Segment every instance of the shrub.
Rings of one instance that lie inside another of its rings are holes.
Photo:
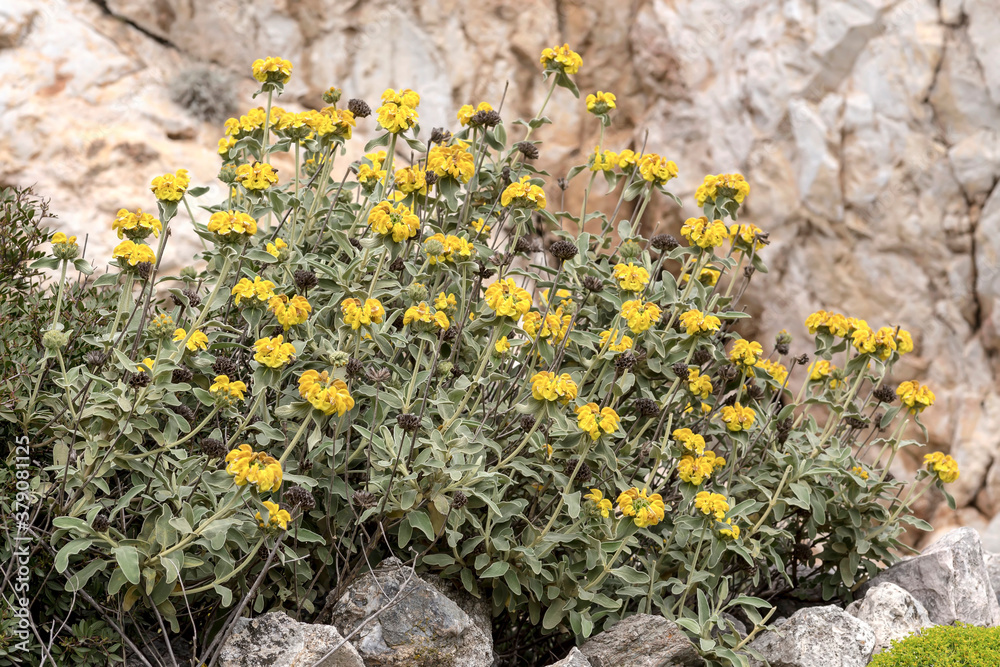
[[[1000,628],[983,628],[959,623],[954,626],[936,626],[921,631],[902,640],[894,641],[892,647],[874,657],[870,667],[905,667],[931,665],[935,667],[991,667],[1000,664]]]
[[[549,94],[535,118],[508,126],[488,102],[461,107],[455,127],[420,133],[417,92],[387,89],[372,121],[368,104],[327,91],[322,111],[287,112],[274,104],[293,66],[276,57],[252,65],[267,104],[225,122],[220,178],[229,188],[224,201],[190,207],[208,188],[192,188],[184,169],[152,180],[159,215],[119,210],[113,270],[88,283],[95,318],[72,332],[59,312],[67,287],[59,280],[55,316],[13,387],[18,410],[4,416],[31,439],[32,457],[47,461],[27,482],[38,509],[29,522],[52,596],[76,590],[127,643],[142,640],[152,626],[192,638],[198,660],[210,662],[233,619],[248,610],[284,609],[302,618],[323,620],[348,584],[372,564],[392,554],[491,600],[495,615],[549,634],[545,642],[585,637],[637,611],[675,618],[715,664],[745,664],[746,646],[725,616],[732,614],[761,630],[777,597],[845,598],[900,550],[901,521],[927,528],[907,510],[920,493],[958,477],[953,459],[935,454],[907,494],[879,461],[914,443],[901,435],[935,399],[927,386],[887,384],[894,363],[913,348],[908,332],[822,311],[809,318],[815,361],[793,352],[786,333],[767,347],[739,336],[742,297],[756,272],[765,272],[766,232],[737,220],[751,188],[739,174],[708,175],[695,196],[700,213],[680,229],[685,245],[656,229],[647,239],[642,215],[654,197],[680,202],[668,189],[679,168],[656,153],[604,148],[603,129],[614,113],[615,97],[601,91],[586,98],[603,136],[587,162],[566,174],[588,180],[580,213],[555,210],[546,197],[544,173],[533,166],[546,108],[557,85],[574,93],[579,56],[563,46],[542,53]],[[201,268],[160,275],[167,228],[190,224],[205,244]],[[40,267],[91,271],[74,240],[58,235]],[[363,160],[335,165],[359,121],[377,129]],[[587,201],[599,173],[618,200],[613,212],[591,211]],[[525,646],[520,631],[503,639],[505,656],[532,654]],[[277,173],[268,158],[291,152],[292,174]],[[556,240],[541,252],[534,229],[546,228]],[[524,134],[511,146],[507,129]]]
[[[204,121],[219,123],[225,120],[236,108],[236,91],[232,78],[226,73],[215,68],[204,66],[194,66],[180,72],[169,82],[169,94],[172,101],[184,108],[195,117]]]

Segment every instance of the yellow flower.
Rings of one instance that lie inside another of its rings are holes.
[[[706,451],[703,456],[694,457],[690,455],[685,455],[678,464],[678,475],[682,481],[698,486],[710,478],[716,469],[725,467],[725,458],[717,456],[711,451]]]
[[[131,239],[126,239],[117,245],[113,251],[113,258],[126,261],[128,265],[133,267],[139,263],[155,263],[156,260],[155,255],[150,247],[144,244],[136,244]]]
[[[924,460],[927,470],[936,474],[942,483],[951,483],[957,480],[960,474],[957,462],[950,456],[939,452],[935,452],[930,454],[925,455]]]
[[[475,249],[472,243],[465,239],[454,235],[445,235],[440,233],[436,233],[424,242],[424,247],[428,254],[428,260],[432,266],[440,262],[455,262],[461,259],[471,259],[475,254]],[[433,254],[429,249],[428,243],[435,242],[440,244],[441,248],[441,252],[437,254]]]
[[[609,111],[616,108],[616,96],[609,92],[598,91],[594,94],[589,94],[586,98],[587,111],[597,115],[601,115],[605,114]]]
[[[428,190],[426,180],[426,173],[418,167],[414,166],[400,169],[395,172],[395,184],[397,189],[404,194],[408,194],[416,192],[422,195],[426,195]]]
[[[691,336],[714,331],[718,331],[721,326],[721,322],[719,318],[713,315],[706,315],[699,310],[689,310],[681,315],[679,318],[680,323],[686,328],[686,333]]]
[[[722,196],[731,199],[741,205],[751,189],[749,185],[741,174],[720,174],[718,175],[707,175],[704,179],[703,184],[696,190],[696,199],[698,207],[703,207],[707,201],[714,203],[717,197]]]
[[[382,105],[376,110],[379,125],[390,133],[396,133],[407,130],[418,121],[418,115],[414,108],[419,105],[419,95],[413,91],[408,89],[397,91],[388,88],[382,95]]]
[[[281,251],[289,246],[287,244],[282,238],[278,237],[272,242],[267,242],[265,250],[278,260]]]
[[[420,220],[407,205],[401,204],[394,206],[388,201],[384,200],[374,207],[368,215],[368,223],[373,231],[384,236],[391,236],[393,240],[398,243],[415,236],[420,226]]]
[[[617,503],[624,516],[632,517],[636,526],[642,528],[655,525],[664,519],[665,513],[665,506],[660,494],[648,495],[648,490],[644,488],[640,491],[637,487],[632,487],[619,495]]]
[[[257,225],[254,219],[246,213],[231,210],[227,211],[219,211],[211,215],[207,226],[207,230],[216,234],[224,241],[241,241],[246,236],[251,236],[257,232]]]
[[[705,286],[711,287],[716,285],[721,275],[720,271],[709,268],[705,268],[700,271],[698,279]],[[690,273],[685,273],[680,276],[680,284],[687,284],[690,279]]]
[[[471,119],[477,112],[484,111],[488,112],[493,110],[493,106],[484,101],[479,103],[477,107],[467,104],[462,106],[457,113],[457,118],[462,126],[468,125]]]
[[[818,359],[809,366],[807,370],[810,381],[821,381],[831,376],[837,367],[828,360],[822,359]],[[835,389],[838,380],[834,379],[831,384]]]
[[[832,312],[822,311],[818,311],[812,314],[804,321],[811,334],[815,334],[821,329],[826,333],[841,337],[846,337],[854,331],[860,328],[869,329],[867,323],[863,320],[858,320],[854,318],[848,318],[841,314]]]
[[[618,157],[614,152],[607,150],[601,151],[600,146],[596,146],[589,160],[590,170],[595,172],[600,171],[609,172],[614,170],[618,162]]]
[[[338,109],[334,107],[324,107],[319,114],[311,115],[308,122],[313,129],[322,137],[328,134],[345,139],[350,139],[357,124],[354,113],[347,109]]]
[[[724,223],[720,220],[709,221],[707,217],[703,216],[698,218],[691,218],[687,219],[681,229],[681,235],[692,244],[704,249],[714,248],[722,245],[728,237],[728,231]]]
[[[548,339],[554,343],[560,343],[568,332],[568,327],[572,318],[569,314],[564,315],[561,307],[546,315],[544,324],[541,320],[541,313],[534,311],[527,313],[522,320],[521,327],[530,339]]]
[[[747,367],[751,367],[755,365],[761,357],[763,350],[761,344],[755,341],[749,341],[744,339],[740,339],[735,342],[729,357],[734,364]]]
[[[255,512],[255,517],[260,527],[265,528],[286,530],[288,523],[291,519],[290,513],[283,509],[276,503],[269,501],[263,501],[263,504],[267,510],[268,514],[268,522],[265,524],[260,512]]]
[[[494,348],[497,353],[502,355],[509,351],[511,347],[507,336],[503,336],[495,343]]]
[[[732,406],[724,406],[721,411],[721,419],[725,423],[728,430],[732,432],[737,432],[749,430],[752,426],[755,420],[755,414],[752,408],[742,406],[738,401]]]
[[[877,357],[883,360],[887,359],[897,350],[896,333],[894,328],[890,327],[882,327],[875,332],[874,337]]]
[[[450,324],[447,314],[441,311],[432,312],[430,307],[425,301],[410,307],[405,311],[403,322],[405,326],[415,323],[426,325],[432,328],[435,326],[443,330],[448,328]]]
[[[684,448],[700,456],[704,453],[706,444],[703,436],[699,434],[695,434],[690,428],[675,429],[671,434],[674,439],[682,444]]]
[[[145,372],[148,368],[148,370],[152,370],[154,365],[154,359],[147,357],[142,360],[141,364],[136,366],[136,372]]]
[[[295,356],[295,347],[290,343],[284,342],[282,334],[271,338],[261,338],[254,343],[255,351],[254,360],[262,364],[271,368],[280,368],[289,363]]]
[[[613,270],[613,275],[619,283],[619,287],[623,290],[633,292],[640,292],[644,290],[650,279],[649,273],[642,267],[629,262],[628,264],[620,263],[616,264]]]
[[[714,515],[716,520],[721,521],[725,520],[725,513],[729,511],[730,506],[725,497],[720,494],[703,491],[697,494],[695,498],[695,508],[706,515]]]
[[[287,83],[290,79],[293,66],[291,62],[285,59],[278,57],[267,57],[267,58],[255,60],[252,65],[252,70],[254,78],[261,83]]]
[[[351,326],[352,330],[358,330],[361,326],[369,327],[374,323],[382,323],[385,313],[383,305],[376,299],[367,299],[363,304],[358,298],[348,298],[341,302],[341,308],[344,318],[345,323]]]
[[[875,333],[867,323],[863,320],[859,320],[857,328],[851,334],[852,344],[861,354],[868,354],[876,352],[878,344]]]
[[[609,434],[614,433],[617,429],[621,419],[616,412],[610,407],[601,408],[597,403],[591,402],[579,407],[575,410],[578,420],[578,426],[581,431],[590,435],[593,440],[600,439],[602,432]]]
[[[713,386],[710,379],[707,375],[700,374],[698,368],[689,368],[687,382],[689,391],[696,396],[702,399],[708,398],[713,393]]]
[[[864,480],[866,480],[869,478],[869,474],[863,467],[859,466],[854,466],[851,472],[860,477]]]
[[[911,413],[916,414],[933,405],[936,398],[933,392],[925,385],[921,385],[915,381],[905,381],[898,386],[896,392],[903,404],[909,407]]]
[[[435,145],[429,151],[427,161],[427,170],[433,172],[440,178],[450,177],[462,183],[467,183],[471,178],[475,169],[473,156],[468,150],[469,144],[459,139],[455,139],[452,144],[447,146]]]
[[[640,173],[644,180],[660,185],[664,185],[672,179],[678,177],[678,170],[676,164],[672,161],[667,160],[656,154],[650,153],[642,156],[639,162],[639,167]]]
[[[732,523],[732,519],[726,519],[725,523],[731,527],[729,528],[720,530],[720,535],[734,539],[738,539],[740,535],[740,529],[738,525]]]
[[[234,483],[238,486],[249,484],[257,487],[259,492],[276,491],[280,488],[283,476],[281,466],[278,460],[264,452],[254,452],[251,445],[244,443],[229,452],[225,460],[227,464],[226,472],[234,477]]]
[[[231,399],[239,400],[243,400],[247,386],[241,381],[231,381],[227,375],[217,375],[209,390],[213,394],[220,394]]]
[[[299,385],[300,396],[306,400],[316,409],[327,415],[335,413],[342,416],[354,407],[355,403],[345,382],[339,379],[331,379],[327,371],[320,372],[313,370],[307,370],[300,376]]]
[[[358,182],[365,186],[373,187],[384,179],[386,171],[371,166],[367,164],[363,164],[358,168],[357,178]]]
[[[139,239],[146,238],[151,232],[154,236],[158,236],[162,229],[162,224],[159,219],[148,213],[144,213],[138,208],[134,214],[126,209],[119,209],[112,224],[112,229],[116,231],[119,239],[127,236],[131,239]]]
[[[613,509],[613,505],[610,500],[604,497],[602,491],[593,487],[589,493],[584,495],[583,498],[594,503],[594,508],[602,517],[606,518],[610,517],[610,513]]]
[[[752,224],[732,224],[729,229],[729,237],[734,246],[738,246],[747,251],[751,249],[758,251],[766,245],[765,240],[767,235],[758,227]]]
[[[158,201],[179,201],[183,197],[190,182],[187,170],[183,169],[178,169],[175,174],[167,174],[155,177],[151,183],[151,190]]]
[[[234,302],[238,307],[243,299],[252,299],[256,298],[258,302],[267,302],[275,296],[274,290],[275,284],[269,280],[263,279],[259,276],[256,276],[252,282],[246,277],[240,279],[231,292],[234,297]]]
[[[455,294],[446,294],[442,290],[435,299],[434,306],[435,310],[441,310],[450,311],[457,308],[457,300]]]
[[[900,329],[896,335],[897,350],[900,355],[906,354],[914,350],[914,346],[911,335],[908,331]]]
[[[254,162],[253,164],[244,164],[237,167],[236,180],[248,190],[265,190],[278,182],[278,178],[276,172],[269,163]]]
[[[620,342],[613,342],[606,348],[616,352],[623,352],[632,349],[634,341],[630,336],[623,335]],[[621,330],[617,329],[602,331],[599,335],[600,348],[604,348],[608,341],[609,337],[613,340],[617,341]]]
[[[516,284],[513,278],[507,278],[496,281],[485,290],[485,300],[488,307],[495,311],[498,316],[518,319],[524,315],[530,310],[532,302],[530,293]]]
[[[540,61],[546,70],[560,72],[570,75],[577,73],[582,65],[583,61],[580,55],[569,48],[568,44],[544,49],[541,54]]]
[[[173,341],[178,342],[182,341],[187,337],[186,349],[193,352],[199,350],[207,350],[208,340],[207,336],[199,330],[195,330],[189,336],[184,328],[179,328],[174,331]]]
[[[534,210],[546,209],[546,198],[544,190],[538,185],[530,184],[530,175],[523,175],[519,181],[513,182],[505,188],[501,196],[501,205],[505,207],[510,206],[517,208],[528,208]]]
[[[756,368],[760,368],[769,374],[779,385],[783,385],[788,375],[787,368],[780,362],[761,359],[755,365]]]
[[[52,236],[51,242],[53,245],[58,244],[64,244],[71,245],[76,244],[77,240],[76,236],[67,237],[65,233],[61,232],[57,232]]]
[[[658,322],[662,314],[661,310],[656,304],[649,302],[643,304],[641,299],[637,299],[624,302],[621,308],[621,315],[626,321],[631,331],[637,334],[647,330],[655,323]]]
[[[638,158],[634,152],[629,149],[621,150],[617,155],[619,168],[625,171],[630,171],[638,164]]]
[[[536,373],[531,379],[532,393],[534,400],[559,401],[564,405],[577,397],[578,387],[569,374],[564,373],[557,377],[553,372],[544,371]]]
[[[291,299],[286,295],[280,294],[272,297],[267,304],[269,309],[286,331],[293,326],[305,323],[308,319],[312,310],[312,306],[304,296],[294,295]]]
[[[235,138],[231,136],[218,139],[217,149],[219,154],[228,157],[230,150],[234,148],[237,142]]]
[[[472,221],[469,223],[478,234],[485,234],[489,233],[491,229],[491,225],[487,224],[483,218],[479,218],[478,220]]]

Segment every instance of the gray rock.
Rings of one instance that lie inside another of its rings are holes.
[[[549,667],[593,667],[592,663],[585,657],[577,647],[574,647],[565,658],[548,666]]]
[[[926,609],[932,622],[941,625],[951,624],[956,621],[982,626],[1000,625],[1000,606],[988,576],[979,535],[973,528],[963,527],[950,532],[919,555],[900,562],[873,578],[866,588],[870,589],[884,582],[895,583],[913,595]]]
[[[1000,553],[1000,513],[993,518],[982,536],[982,544],[985,552],[996,553]],[[997,485],[1000,492],[1000,482]],[[997,469],[1000,470],[1000,465]]]
[[[493,661],[492,642],[488,614],[480,603],[472,603],[469,596],[451,598],[443,592],[448,586],[442,582],[430,582],[415,576],[408,580],[411,571],[394,558],[390,558],[352,584],[332,608],[331,621],[347,635],[369,617],[384,607],[402,590],[402,594],[394,605],[388,608],[351,638],[351,642],[363,658],[366,667],[490,667]]]
[[[1000,554],[992,553],[984,553],[984,560],[989,579],[997,598],[999,604],[1000,602]]]
[[[868,662],[876,643],[875,633],[866,623],[846,613],[838,607],[830,606],[802,608],[778,628],[764,633],[750,644],[750,648],[757,651],[774,667],[864,667]],[[752,667],[761,667],[764,663],[751,659]]]
[[[663,617],[646,614],[637,614],[617,622],[611,628],[596,635],[582,645],[580,651],[592,667],[701,667],[705,663],[691,642],[677,625]]]
[[[341,642],[343,638],[336,628],[329,625],[300,623],[281,612],[273,612],[253,619],[241,618],[236,622],[233,633],[223,646],[218,663],[219,667],[310,667]],[[366,667],[355,648],[349,643],[345,643],[337,651],[320,663],[316,667]]]
[[[926,609],[910,593],[893,583],[885,582],[870,589],[863,599],[850,604],[846,609],[848,613],[868,624],[874,632],[876,639],[875,654],[890,647],[892,641],[901,639],[921,629],[932,625]]]

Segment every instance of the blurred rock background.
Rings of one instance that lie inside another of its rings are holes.
[[[503,115],[514,138],[513,118],[533,116],[546,92],[539,75],[538,55],[543,47],[569,42],[585,59],[577,79],[582,91],[609,90],[620,102],[605,145],[612,150],[640,147],[648,130],[648,147],[675,160],[682,171],[675,190],[687,203],[705,173],[741,171],[753,186],[745,217],[770,232],[771,246],[763,253],[771,273],[756,276],[752,308],[759,317],[756,335],[766,345],[782,327],[798,337],[792,350],[810,353],[802,321],[821,307],[913,331],[918,348],[898,365],[895,382],[916,377],[932,386],[939,400],[924,416],[932,448],[949,451],[961,465],[961,478],[952,487],[959,509],[954,512],[930,493],[921,510],[938,529],[922,545],[958,524],[983,530],[1000,509],[1000,193],[1000,18],[995,0],[554,0],[336,0],[3,0],[0,9],[0,184],[32,184],[52,202],[58,228],[88,238],[87,256],[100,266],[115,242],[109,225],[119,207],[156,209],[147,182],[159,173],[186,167],[195,185],[212,184],[220,163],[215,151],[222,123],[203,120],[170,98],[185,78],[221,75],[220,93],[201,100],[214,106],[203,115],[253,107],[249,64],[257,57],[280,54],[296,65],[282,107],[321,106],[320,93],[332,85],[374,104],[385,87],[410,87],[421,93],[421,127],[452,126],[458,105],[486,100],[496,106],[509,83]],[[582,103],[560,88],[547,113],[555,122],[537,134],[545,141],[539,163],[556,177],[586,160],[599,130]],[[666,232],[695,212],[662,202],[644,218]],[[199,246],[193,233],[172,238],[166,263],[175,268],[191,262]],[[911,476],[922,451],[897,459],[893,473]],[[371,118],[358,124],[361,139],[375,126]],[[565,201],[579,201],[577,183]]]

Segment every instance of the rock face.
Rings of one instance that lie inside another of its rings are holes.
[[[280,612],[273,612],[254,619],[241,618],[237,621],[233,633],[223,646],[218,665],[222,667],[309,667],[315,664],[344,639],[334,626],[300,623]],[[367,667],[351,643],[345,643],[340,648],[315,667]]]
[[[403,567],[397,559],[391,558],[383,562],[372,572],[354,582],[332,608],[332,621],[344,634],[349,634],[371,615],[384,607],[402,590],[397,601],[359,631],[350,640],[364,660],[366,667],[490,667],[493,661],[492,642],[489,615],[480,606],[466,605],[467,610],[441,592],[440,588],[416,576],[410,577],[410,570]]]
[[[691,642],[676,624],[660,616],[637,614],[620,621],[609,629],[592,637],[579,648],[579,652],[585,657],[591,667],[659,667],[700,667],[705,663]]]
[[[574,647],[567,656],[567,657],[553,664],[549,665],[549,667],[593,667],[591,664],[578,648]]]
[[[774,667],[865,667],[876,645],[876,637],[872,628],[866,623],[833,605],[800,609],[777,628],[761,635],[750,644],[750,648],[757,651]],[[752,659],[752,667],[762,667],[763,663]]]
[[[725,3],[642,0],[632,3],[536,1],[527,13],[502,0],[375,0],[336,5],[317,0],[247,4],[230,0],[5,0],[0,7],[0,124],[0,183],[34,184],[52,200],[60,229],[89,238],[86,256],[102,267],[115,241],[109,225],[119,207],[154,209],[148,183],[156,174],[187,167],[196,186],[212,183],[220,163],[213,149],[222,127],[201,122],[170,101],[166,84],[192,65],[212,63],[244,80],[238,105],[249,108],[251,60],[273,54],[292,59],[296,68],[281,105],[320,105],[320,93],[331,85],[373,103],[385,87],[410,87],[422,93],[421,127],[454,126],[458,105],[486,99],[495,105],[509,81],[504,113],[512,140],[519,137],[510,120],[533,115],[547,92],[537,70],[540,49],[566,41],[581,52],[585,65],[576,78],[582,91],[611,90],[619,97],[605,144],[611,149],[638,148],[648,128],[650,149],[675,159],[682,171],[673,188],[689,205],[684,211],[665,201],[650,207],[644,219],[665,231],[692,214],[691,195],[705,173],[742,171],[753,187],[744,215],[770,232],[769,274],[756,276],[749,298],[760,329],[743,333],[765,342],[782,327],[803,339],[805,315],[820,308],[841,310],[874,324],[899,324],[913,331],[918,348],[898,365],[896,381],[914,378],[932,385],[939,402],[924,414],[933,447],[951,451],[963,472],[951,489],[960,506],[989,516],[1000,509],[1000,179],[1000,24],[994,0],[743,0]],[[545,142],[538,166],[557,176],[582,163],[597,141],[598,123],[563,89],[548,108],[553,122],[536,133]],[[167,272],[191,260],[200,246],[181,213],[162,268]],[[350,157],[357,157],[375,122],[360,122]],[[908,450],[897,459],[896,476],[912,474],[915,462]],[[943,525],[977,525],[974,515],[952,521],[950,515],[934,517]],[[574,182],[566,195],[570,211],[585,184]],[[204,201],[217,201],[224,190],[217,185]]]
[[[857,601],[848,606],[846,612],[870,625],[876,637],[875,654],[891,646],[892,641],[901,639],[921,629],[933,625],[924,606],[905,590],[892,583],[887,582],[877,585],[869,590],[863,600]]]
[[[1000,602],[1000,554],[990,553],[985,553],[985,564],[989,579],[997,598],[999,604]]]
[[[979,536],[972,528],[960,528],[949,533],[919,555],[901,562],[881,573],[870,582],[872,589],[885,582],[893,583],[906,590],[925,607],[932,622],[939,625],[950,624],[956,621],[983,626],[1000,625],[1000,606],[990,581]]]

